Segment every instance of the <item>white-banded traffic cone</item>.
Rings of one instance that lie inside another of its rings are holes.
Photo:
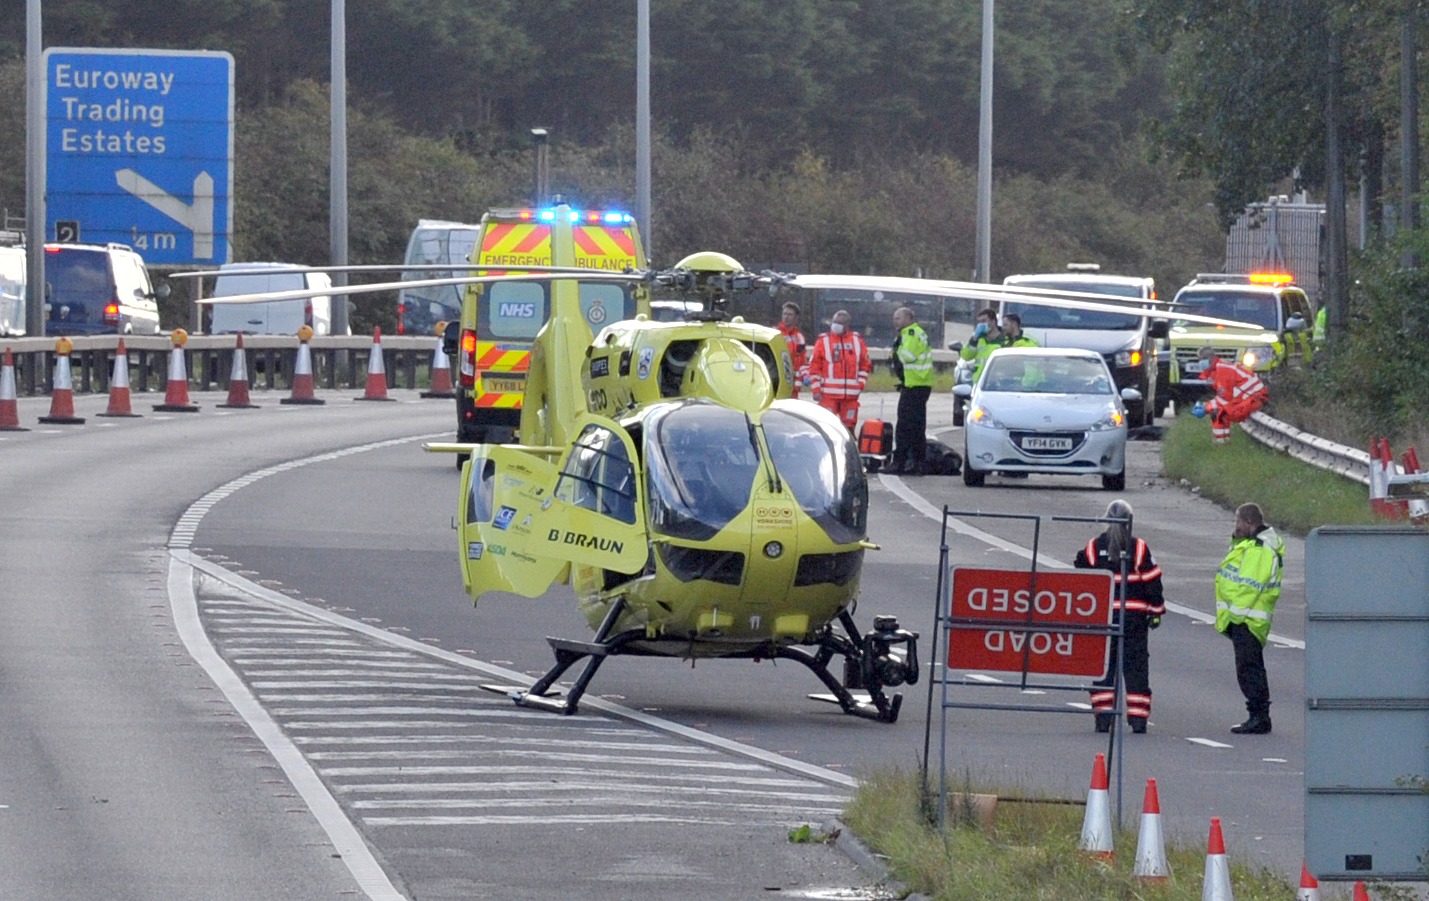
[[[13,352],[8,346],[4,351],[3,364],[0,368],[0,431],[28,431],[19,422]]]
[[[1148,778],[1139,830],[1133,876],[1145,882],[1163,882],[1169,875],[1169,868],[1167,863],[1156,782],[1154,778]]]
[[[219,404],[220,408],[254,408],[258,406],[252,403],[250,397],[250,388],[242,332],[236,335],[236,342],[231,367],[228,393],[225,403]]]
[[[446,323],[442,322],[437,325],[437,338],[430,369],[431,373],[429,390],[420,393],[421,398],[451,398],[456,396],[451,371],[450,360],[443,348],[443,335]]]
[[[56,343],[55,375],[51,395],[51,407],[49,415],[38,418],[41,423],[56,424],[83,424],[86,420],[76,416],[74,410],[70,355],[73,343],[67,338],[61,336]]]
[[[1226,857],[1220,819],[1213,817],[1210,822],[1207,857],[1204,872],[1202,901],[1234,901],[1230,879],[1229,865]]]
[[[1079,848],[1103,860],[1111,860],[1114,856],[1114,838],[1109,809],[1108,782],[1105,755],[1098,752],[1096,756],[1084,815]]]
[[[1403,518],[1406,511],[1403,502],[1391,499],[1388,494],[1389,478],[1396,473],[1388,439],[1382,437],[1371,439],[1369,457],[1369,485],[1371,506],[1374,513],[1381,518],[1393,520]]]
[[[132,411],[129,381],[127,350],[122,336],[116,348],[108,396],[108,406],[105,412],[96,415],[103,417],[135,417],[140,416]]]
[[[1352,901],[1371,901],[1365,885],[1363,881],[1357,881],[1354,886],[1353,892]]]
[[[1318,881],[1308,870],[1308,866],[1302,861],[1302,871],[1300,879],[1300,885],[1296,897],[1296,901],[1320,901],[1320,894]]]
[[[298,331],[299,345],[295,362],[290,396],[279,401],[283,405],[320,405],[326,402],[314,396],[314,382],[310,349],[308,343],[312,335],[312,329],[305,324]]]
[[[391,401],[396,400],[387,396],[387,388],[385,371],[382,352],[380,327],[374,327],[373,342],[369,355],[366,383],[366,389],[364,395],[354,400],[379,401]]]
[[[192,413],[199,411],[199,407],[190,402],[188,390],[188,380],[183,348],[187,340],[187,332],[182,329],[175,329],[171,334],[172,348],[168,367],[164,403],[153,406],[155,411]]]
[[[1422,524],[1429,520],[1429,499],[1421,498],[1410,498],[1407,503],[1407,511],[1409,519],[1416,524]],[[1423,472],[1419,463],[1415,447],[1410,446],[1401,457],[1402,467],[1406,475],[1415,475]]]

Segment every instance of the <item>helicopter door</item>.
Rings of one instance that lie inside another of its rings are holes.
[[[552,496],[542,505],[543,516],[533,531],[530,552],[628,574],[639,572],[646,565],[649,554],[647,528],[633,443],[628,433],[612,420],[587,413],[578,418],[574,432],[578,436],[564,456]]]
[[[539,597],[564,573],[566,561],[537,556],[526,550],[542,502],[556,478],[556,469],[551,463],[510,447],[489,445],[480,447],[463,468],[458,526],[464,586],[474,600],[487,591],[508,591],[528,597]]]

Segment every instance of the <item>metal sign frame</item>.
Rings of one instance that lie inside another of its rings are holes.
[[[1041,682],[1029,680],[1030,670],[1025,664],[1017,682],[984,682],[951,679],[939,647],[948,647],[952,630],[982,630],[990,628],[1027,633],[1074,633],[1115,639],[1116,653],[1113,661],[1114,721],[1108,737],[1108,760],[1114,764],[1116,791],[1116,823],[1122,823],[1122,792],[1121,724],[1125,716],[1123,617],[1114,615],[1118,599],[1124,607],[1129,560],[1125,554],[1121,562],[1120,596],[1113,599],[1110,621],[1106,626],[1075,625],[1038,622],[1029,608],[1028,619],[1019,625],[1004,618],[952,617],[948,534],[950,517],[1022,521],[1030,524],[1032,531],[1030,563],[1027,572],[1030,585],[1035,591],[1042,521],[1103,524],[1126,523],[1130,528],[1131,520],[1105,517],[1073,517],[953,510],[944,505],[942,512],[938,577],[934,595],[935,625],[930,654],[933,670],[929,680],[922,768],[925,780],[929,771],[935,685],[940,691],[938,807],[937,827],[943,829],[947,804],[946,758],[948,731],[947,710],[957,708],[1085,715],[1081,710],[1050,704],[979,703],[949,699],[949,687],[1002,688],[1087,692],[1098,686],[1082,681]]]

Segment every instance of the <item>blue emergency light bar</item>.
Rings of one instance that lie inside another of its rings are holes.
[[[602,223],[608,225],[620,225],[627,224],[633,221],[633,216],[627,213],[611,211],[585,211],[573,209],[569,211],[569,221],[573,223],[587,222],[594,223]],[[521,214],[523,218],[536,218],[544,222],[554,222],[556,217],[556,210],[548,208],[533,212],[522,209]]]

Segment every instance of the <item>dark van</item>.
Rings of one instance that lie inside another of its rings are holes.
[[[52,335],[124,334],[156,334],[160,331],[158,305],[142,258],[127,245],[111,243],[103,245],[69,244],[46,244],[44,261],[46,332]]]

